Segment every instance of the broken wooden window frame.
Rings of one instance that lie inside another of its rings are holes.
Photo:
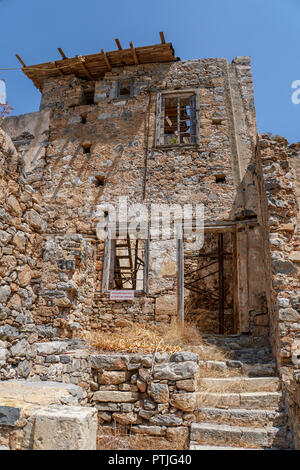
[[[109,231],[105,243],[104,259],[102,281],[102,294],[109,292],[111,290],[132,290],[136,293],[141,294],[148,294],[149,253],[149,239],[130,239],[129,234],[127,240],[121,239],[111,239]],[[120,266],[119,263],[117,253],[118,248],[122,248],[122,244],[130,247],[128,251],[129,266]],[[144,255],[142,260],[138,255],[139,242],[143,242],[143,247]],[[142,265],[143,269],[143,278],[138,280],[137,275]],[[133,257],[130,252],[131,246],[135,244],[136,251]],[[137,281],[142,281],[143,286],[142,289],[136,289]],[[123,287],[123,284],[129,284],[133,287]],[[128,276],[124,275],[127,270]]]
[[[177,92],[161,92],[157,95],[156,118],[156,146],[165,146],[167,147],[172,146],[199,145],[199,129],[200,115],[199,94],[198,89],[190,89],[188,90],[181,90]],[[170,99],[177,100],[177,114],[174,120],[174,135],[176,139],[176,142],[166,142],[166,136],[171,135],[165,133],[166,119],[170,129],[172,120],[166,116],[166,101]],[[189,102],[190,114],[181,119],[182,117],[184,105],[182,106],[183,100],[187,100],[189,97]],[[189,128],[189,132],[182,130],[181,122],[190,122]],[[182,142],[183,138],[182,139],[183,134],[187,134],[186,138],[189,138],[189,142]]]

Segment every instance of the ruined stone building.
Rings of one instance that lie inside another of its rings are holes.
[[[60,50],[63,59],[22,68],[42,94],[39,112],[5,118],[0,131],[0,376],[2,380],[41,378],[46,344],[71,341],[82,331],[117,330],[136,322],[155,325],[168,323],[177,318],[195,322],[201,333],[242,339],[271,345],[272,373],[261,372],[253,375],[279,377],[284,411],[290,422],[285,429],[285,437],[299,447],[300,373],[300,303],[299,270],[300,255],[299,226],[299,144],[288,145],[286,139],[257,133],[250,57],[238,57],[231,62],[221,58],[182,61],[175,56],[172,44],[165,42],[162,34],[162,43],[154,46],[123,49],[117,40],[119,50],[69,58]],[[128,204],[204,205],[204,245],[199,249],[192,249],[188,239],[134,239],[130,233],[122,239],[97,236],[97,222],[109,217],[109,204],[117,204],[121,196],[128,196]],[[184,409],[175,401],[171,426],[183,433],[197,425],[183,415],[195,413],[195,407]],[[112,292],[132,291],[132,296],[124,300],[114,299]],[[145,414],[131,420],[130,424],[146,428]],[[109,423],[114,409],[105,404],[101,410]],[[172,434],[163,418],[149,423],[166,430]],[[121,393],[146,393],[146,389],[132,386]],[[88,383],[88,372],[84,369],[85,379],[76,381],[60,378],[59,382]],[[195,428],[190,441],[204,443],[196,437],[204,431]],[[116,384],[110,389],[99,388],[96,393],[117,393]],[[107,204],[108,209],[99,214],[97,206]],[[252,361],[264,364],[263,353]],[[134,413],[128,404],[126,414]],[[197,392],[186,389],[186,396]]]

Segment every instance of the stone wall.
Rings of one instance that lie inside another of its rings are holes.
[[[0,370],[0,378],[27,377],[31,369],[33,356],[32,345],[38,338],[32,313],[37,299],[35,288],[35,282],[39,275],[40,261],[39,257],[42,253],[42,238],[41,234],[46,228],[46,224],[41,215],[42,210],[40,197],[30,185],[26,183],[19,171],[20,163],[17,152],[9,137],[0,130],[0,196],[1,200],[0,219]]]
[[[258,163],[257,170],[261,177],[260,182],[260,199],[262,210],[261,226],[265,249],[265,265],[266,291],[271,323],[270,337],[286,394],[286,402],[294,428],[296,446],[299,446],[299,404],[297,400],[297,389],[296,378],[299,374],[300,359],[300,320],[300,292],[299,288],[300,272],[300,267],[298,262],[300,247],[298,234],[297,219],[299,212],[296,190],[296,175],[294,171],[292,162],[295,146],[288,147],[287,141],[279,136],[274,139],[264,135],[259,141],[258,150]]]
[[[12,137],[20,152],[24,179],[42,199],[39,214],[47,224],[43,226],[44,235],[39,244],[39,275],[34,289],[38,297],[33,314],[37,324],[59,328],[64,335],[71,336],[76,329],[118,328],[133,321],[158,323],[169,322],[176,313],[176,247],[172,240],[151,241],[149,248],[149,279],[148,292],[132,302],[112,302],[101,291],[104,245],[96,236],[96,206],[102,203],[116,203],[119,196],[128,195],[129,202],[189,204],[203,203],[205,207],[205,223],[214,225],[234,222],[256,216],[256,212],[248,208],[242,183],[255,149],[256,139],[256,126],[250,57],[239,57],[229,64],[226,59],[207,59],[161,64],[153,64],[115,68],[101,80],[93,82],[69,76],[46,80],[42,93],[41,110],[37,113],[6,119],[2,126]],[[156,124],[159,118],[158,97],[160,93],[188,90],[195,92],[198,117],[196,142],[191,145],[170,146],[156,145]],[[134,83],[132,97],[117,97],[117,82],[123,79],[132,79]],[[253,282],[252,296],[260,311],[260,288]],[[74,261],[75,270],[59,269],[58,261]],[[236,295],[236,304],[244,302],[245,317],[249,317],[246,298]],[[249,322],[236,322],[235,327],[249,332]],[[252,238],[252,249],[259,252],[259,240]],[[248,259],[243,270],[250,266],[247,276],[251,276],[252,269]],[[255,265],[259,265],[261,257],[257,256]],[[224,178],[220,183],[216,178],[220,175]],[[241,236],[241,247],[245,244]]]

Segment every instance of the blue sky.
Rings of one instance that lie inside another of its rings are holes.
[[[291,142],[300,141],[300,105],[292,104],[291,97],[293,91],[291,85],[294,80],[300,80],[299,28],[300,18],[300,0],[294,0],[119,0],[109,1],[95,0],[0,0],[0,24],[1,31],[0,68],[20,66],[14,54],[19,54],[27,65],[60,59],[57,48],[61,46],[68,56],[93,53],[104,49],[109,51],[116,49],[114,38],[118,36],[124,49],[132,40],[135,46],[151,45],[160,42],[159,31],[164,31],[166,40],[172,42],[176,53],[182,60],[211,57],[224,57],[230,60],[239,55],[250,55],[252,60],[257,116],[259,132],[270,132],[283,135]],[[21,71],[0,71],[0,77],[6,79],[8,100],[14,108],[13,114],[20,114],[39,110],[40,94]]]

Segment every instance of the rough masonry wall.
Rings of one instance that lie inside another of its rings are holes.
[[[295,146],[288,147],[287,140],[279,137],[273,140],[269,137],[264,135],[259,141],[258,150],[258,169],[262,176],[260,189],[261,197],[263,230],[262,237],[265,241],[266,278],[269,283],[269,289],[266,290],[271,323],[271,329],[270,336],[286,393],[286,400],[294,430],[296,448],[299,448],[299,378],[300,356],[300,297],[299,282],[300,278],[299,255],[299,241],[297,219],[299,212],[296,189],[296,175],[293,168],[292,160],[295,155]]]
[[[0,198],[2,202],[0,212],[0,379],[13,378],[17,376],[26,378],[29,374],[32,364],[31,360],[34,355],[31,345],[38,337],[32,314],[37,297],[34,286],[36,280],[40,275],[39,269],[41,265],[39,258],[42,254],[42,233],[46,230],[46,224],[41,215],[41,200],[30,185],[26,184],[19,172],[19,158],[10,138],[0,129]]]
[[[206,223],[214,224],[248,218],[248,214],[241,184],[255,145],[256,134],[253,89],[250,61],[248,57],[236,58],[231,65],[224,59],[207,59],[166,64],[156,64],[125,67],[108,72],[103,79],[95,83],[68,76],[48,80],[44,85],[40,112],[17,118],[9,118],[3,125],[18,144],[24,163],[24,177],[43,198],[43,216],[47,221],[47,232],[42,243],[44,261],[38,301],[37,322],[61,327],[67,334],[71,334],[76,324],[89,328],[119,328],[132,321],[153,322],[169,322],[176,313],[176,248],[172,240],[150,242],[148,295],[135,298],[134,302],[113,302],[100,293],[103,262],[104,244],[96,240],[96,228],[95,209],[98,204],[117,202],[119,196],[128,195],[129,202],[162,203],[204,203]],[[187,89],[195,91],[199,119],[197,145],[183,145],[178,148],[157,146],[155,142],[156,121],[159,117],[158,94],[162,92],[179,92]],[[49,273],[54,271],[62,255],[55,238],[67,238],[58,242],[67,245],[72,234],[88,253],[94,252],[95,264],[89,263],[88,272],[80,268],[74,257],[86,258],[84,253],[74,255],[72,249],[63,252],[65,261],[74,261],[76,266],[73,274],[61,269],[51,281]],[[133,96],[126,99],[117,97],[118,81],[129,78],[134,81]],[[81,294],[79,285],[85,274],[89,288]],[[53,237],[53,247],[50,260],[46,252]],[[226,182],[216,183],[216,175],[223,175]],[[94,104],[89,102],[94,89]],[[99,185],[99,178],[104,180],[104,185]]]

